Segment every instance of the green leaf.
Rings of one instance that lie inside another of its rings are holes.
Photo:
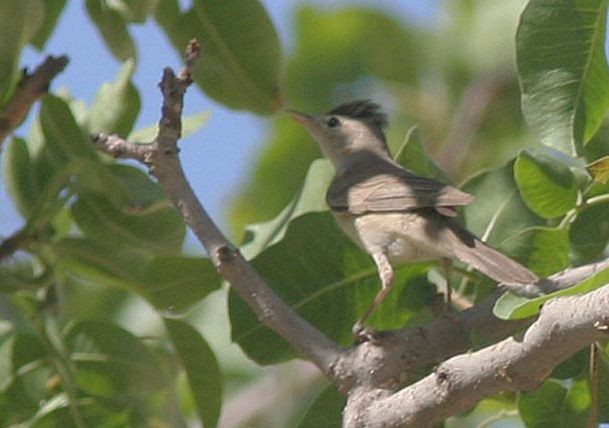
[[[21,76],[18,70],[21,50],[36,33],[40,27],[43,19],[43,3],[39,0],[24,0],[20,1],[4,1],[0,2],[0,59],[0,77],[0,107],[2,107],[10,96],[15,88],[17,83]]]
[[[121,428],[131,426],[133,418],[132,415],[133,409],[126,409],[116,410],[116,406],[104,405],[98,401],[94,402],[84,400],[77,406],[79,412],[85,420],[88,426],[94,426],[102,428]],[[27,425],[32,428],[54,428],[58,427],[75,428],[74,421],[68,402],[68,398],[63,394],[54,397],[44,403],[35,416]]]
[[[338,428],[342,427],[342,412],[346,404],[346,397],[338,392],[335,387],[329,386],[320,393],[307,411],[302,420],[298,423],[298,428],[315,428],[319,427],[330,428]]]
[[[313,162],[310,167],[301,190],[290,204],[274,219],[264,223],[252,224],[245,229],[251,238],[241,249],[246,258],[252,258],[265,248],[281,240],[284,236],[288,226],[289,222],[305,214],[315,212],[322,212],[328,210],[325,200],[325,196],[326,190],[334,174],[334,169],[329,161],[324,159],[320,159]]]
[[[207,343],[203,338],[193,327],[182,321],[164,318],[164,322],[169,336],[187,376],[189,386],[194,398],[197,412],[204,427],[216,427],[220,413],[222,401],[222,375],[215,356]]]
[[[549,380],[542,385],[538,390],[530,393],[521,393],[519,401],[519,411],[523,421],[528,428],[544,428],[548,427],[567,428],[585,426],[587,414],[586,410],[581,408],[581,395],[588,392],[581,389],[585,386],[585,381],[576,382],[569,390],[553,380]]]
[[[582,261],[588,261],[596,259],[602,256],[606,247],[609,242],[609,203],[593,206],[587,208],[578,214],[575,220],[570,227],[570,239],[573,251]]]
[[[446,175],[428,156],[425,152],[421,142],[421,138],[420,131],[418,126],[412,126],[409,130],[404,141],[393,156],[396,162],[408,169],[420,175],[438,180],[444,183],[450,183],[450,179]]]
[[[204,111],[206,112],[197,113],[190,115],[182,116],[182,127],[181,138],[184,138],[194,133],[206,124],[210,116],[210,111]],[[158,133],[158,125],[156,124],[133,131],[129,136],[127,140],[138,142],[150,142],[154,140]]]
[[[347,239],[328,212],[318,213],[313,212],[299,217],[290,223],[283,239],[256,256],[252,262],[255,269],[280,296],[302,316],[314,324],[332,339],[344,344],[352,342],[351,327],[368,306],[379,289],[376,269],[370,257]],[[431,299],[436,290],[426,280],[427,266],[419,264],[397,268],[394,287],[369,323],[376,328],[386,329],[401,326],[418,315]],[[233,340],[239,344],[249,357],[261,364],[270,364],[296,357],[295,352],[283,339],[261,325],[245,303],[231,290],[229,308]]]
[[[604,156],[591,163],[586,166],[586,168],[593,177],[595,181],[605,184],[605,183],[609,182],[609,156]]]
[[[114,82],[102,84],[91,107],[88,118],[88,127],[90,132],[95,133],[103,132],[110,134],[117,134],[124,137],[130,133],[140,110],[141,104],[139,93],[130,80],[133,74],[135,66],[133,59],[128,59],[121,68]]]
[[[160,361],[139,339],[129,332],[107,321],[97,320],[87,320],[75,324],[66,332],[64,341],[70,353],[70,357],[76,367],[76,381],[79,388],[90,394],[105,397],[114,397],[120,394],[138,395],[144,396],[169,384],[169,378]]]
[[[220,287],[221,281],[214,267],[208,259],[179,256],[151,256],[136,252],[131,248],[106,246],[86,239],[65,238],[53,245],[53,250],[62,269],[66,272],[84,279],[108,286],[131,290],[149,301],[155,308],[175,313],[180,312],[201,300],[213,291]]]
[[[67,2],[67,0],[44,0],[44,19],[39,29],[30,42],[35,47],[40,51],[42,51],[49,37],[55,29],[60,16],[64,9]]]
[[[208,259],[182,256],[159,256],[149,261],[142,275],[139,291],[153,306],[175,313],[183,311],[205,298],[208,294],[220,288],[221,284],[221,279],[212,263]]]
[[[79,228],[90,238],[109,246],[116,246],[127,245],[132,247],[164,254],[174,254],[180,251],[185,234],[185,227],[181,218],[172,206],[164,206],[155,211],[127,213],[118,208],[104,195],[92,192],[81,192],[78,199],[71,208],[72,215]]]
[[[129,22],[144,23],[149,15],[154,11],[158,0],[117,0],[107,3],[107,6],[112,8],[118,12],[125,20]]]
[[[133,41],[128,31],[126,23],[122,15],[108,5],[105,0],[86,0],[86,6],[89,16],[97,27],[108,48],[115,57],[122,61],[126,61],[131,58],[136,59],[136,49]]]
[[[578,191],[574,179],[568,167],[555,158],[542,154],[533,154],[524,150],[518,157],[514,166],[514,176],[523,199],[529,208],[537,214],[545,218],[553,218],[563,215],[574,207],[577,201]]]
[[[6,188],[20,214],[24,217],[28,217],[32,210],[36,202],[38,191],[35,178],[35,174],[29,152],[25,141],[19,138],[13,138],[4,154],[3,165],[3,176]]]
[[[571,287],[532,299],[528,299],[524,297],[518,296],[510,292],[506,293],[498,299],[494,306],[493,313],[498,317],[502,319],[520,319],[529,317],[537,314],[545,302],[556,297],[584,294],[606,285],[609,281],[609,268],[597,272],[583,281]]]
[[[596,132],[609,106],[609,76],[605,53],[605,42],[607,7],[607,0],[581,0],[566,2],[559,0],[530,0],[523,11],[517,34],[517,60],[522,89],[522,105],[524,116],[543,143],[571,155],[581,154],[582,147]]]
[[[535,226],[523,230],[519,233],[511,237],[506,238],[502,243],[500,247],[501,251],[509,255],[522,264],[526,266],[534,272],[540,277],[546,277],[563,269],[569,265],[569,229],[552,228]]]
[[[46,95],[43,99],[40,114],[40,119],[42,131],[45,138],[46,146],[49,150],[49,154],[56,166],[62,166],[70,159],[82,158],[92,160],[98,159],[97,154],[89,140],[82,131],[76,122],[67,103],[60,98],[52,95]]]
[[[512,173],[512,164],[508,163],[500,168],[480,173],[469,180],[462,186],[463,190],[475,196],[475,200],[469,205],[464,208],[467,228],[479,237],[486,237],[485,242],[497,247],[506,239],[515,235],[529,227],[541,224],[541,220],[529,210],[520,197]]]
[[[181,13],[176,0],[161,0],[156,13],[156,19],[168,36],[176,50],[181,56],[190,39],[196,38],[201,45],[201,56],[193,73],[194,80],[209,96],[231,108],[249,110],[259,114],[270,114],[282,106],[279,88],[279,77],[281,53],[278,38],[272,23],[259,0],[234,0],[229,2],[217,0],[195,0],[188,11]]]

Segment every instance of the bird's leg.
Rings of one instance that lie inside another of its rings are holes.
[[[445,302],[447,311],[451,310],[452,295],[451,276],[453,263],[451,259],[447,258],[441,258],[441,262],[444,272],[446,283],[446,291]]]
[[[390,291],[394,278],[394,274],[392,266],[390,264],[388,259],[385,254],[381,252],[371,254],[378,269],[378,274],[381,281],[381,288],[366,311],[355,324],[352,330],[353,334],[357,337],[361,336],[364,329],[364,325],[376,309],[382,302]]]

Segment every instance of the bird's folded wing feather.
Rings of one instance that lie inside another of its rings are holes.
[[[434,208],[442,214],[449,216],[457,215],[452,207],[466,205],[473,201],[474,197],[456,188],[425,177],[418,176],[406,170],[400,170],[399,172],[368,174],[356,171],[335,178],[328,190],[326,197],[329,207],[333,210],[360,214],[372,212],[396,212],[424,208]]]

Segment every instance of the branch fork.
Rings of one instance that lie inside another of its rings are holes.
[[[215,225],[195,195],[184,174],[178,155],[177,142],[181,134],[181,116],[185,91],[192,82],[191,72],[199,52],[197,41],[191,41],[187,49],[184,69],[177,74],[167,67],[159,85],[164,98],[158,134],[153,142],[145,144],[129,142],[115,135],[97,134],[91,139],[99,150],[117,158],[134,159],[146,165],[207,251],[218,271],[250,307],[262,323],[285,339],[305,358],[313,362],[349,399],[343,418],[345,427],[389,426],[432,426],[452,415],[471,407],[484,397],[508,390],[512,391],[531,389],[539,385],[555,366],[581,348],[593,342],[608,337],[609,285],[588,294],[557,299],[546,303],[538,318],[504,322],[491,314],[494,303],[501,293],[497,291],[485,301],[451,317],[439,317],[422,327],[412,327],[384,333],[376,341],[369,341],[350,348],[341,348],[282,301]],[[547,290],[566,288],[609,266],[609,259],[597,263],[564,271],[549,278],[545,283]],[[485,343],[495,343],[472,353],[466,352],[474,346],[469,339],[473,336],[482,338]],[[437,368],[419,381],[412,383],[413,376],[423,369],[437,364]],[[522,329],[528,329],[518,338],[508,336]]]

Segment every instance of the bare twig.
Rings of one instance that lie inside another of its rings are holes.
[[[395,426],[405,425],[428,426],[469,407],[484,397],[505,390],[529,389],[538,385],[554,366],[580,348],[605,335],[606,331],[594,324],[606,326],[609,321],[605,312],[609,301],[609,286],[584,296],[564,298],[547,303],[537,321],[533,318],[516,321],[501,321],[492,314],[493,305],[500,294],[500,290],[482,303],[452,316],[439,318],[424,326],[383,333],[373,340],[349,349],[342,349],[302,318],[276,295],[237,250],[227,240],[210,218],[194,194],[185,176],[179,160],[177,144],[181,131],[181,118],[184,94],[191,81],[191,68],[197,56],[198,46],[192,42],[187,53],[186,67],[176,76],[171,69],[165,69],[159,86],[163,95],[163,104],[158,135],[152,143],[140,144],[126,141],[120,137],[100,134],[92,138],[101,151],[120,158],[135,159],[147,165],[175,206],[208,252],[219,272],[250,307],[262,323],[285,339],[305,358],[313,362],[343,391],[349,393],[348,405],[344,413],[346,426]],[[534,285],[546,292],[568,287],[609,266],[609,259],[598,263],[564,271]],[[413,374],[443,361],[439,368],[418,382],[400,389]],[[476,345],[503,341],[471,354],[465,353],[474,346],[471,338],[476,338]],[[529,326],[526,335],[518,339],[504,337]],[[566,312],[570,315],[566,320],[561,319]]]
[[[93,137],[93,141],[100,150],[116,157],[136,159],[147,165],[173,203],[210,255],[212,261],[222,276],[229,281],[239,296],[247,302],[262,323],[282,336],[305,358],[311,361],[330,377],[334,377],[331,371],[332,366],[339,358],[341,351],[337,345],[300,316],[280,299],[246,261],[237,249],[231,245],[214,223],[196,197],[185,176],[178,155],[177,143],[181,133],[181,117],[184,93],[191,82],[191,68],[198,53],[198,44],[193,40],[187,51],[187,66],[176,76],[169,67],[164,70],[160,86],[163,97],[162,116],[159,123],[159,132],[155,140],[148,144],[139,144],[128,142],[117,136],[99,135]]]
[[[33,73],[29,74],[25,71],[23,76],[14,94],[2,112],[0,112],[0,147],[3,142],[26,117],[32,105],[47,92],[51,81],[64,69],[68,62],[68,58],[65,56],[54,57],[49,55],[42,64],[35,69]]]

